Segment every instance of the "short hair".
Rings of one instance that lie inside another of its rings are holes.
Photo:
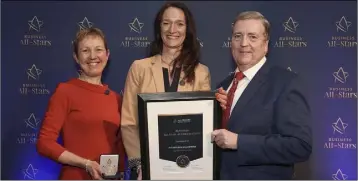
[[[104,44],[106,50],[108,50],[107,43],[104,33],[98,28],[90,27],[92,28],[80,29],[76,34],[76,36],[74,41],[73,42],[73,51],[77,56],[78,54],[78,50],[79,42],[83,40],[85,38],[89,36],[94,36],[99,37],[103,40]]]
[[[263,27],[264,25],[266,39],[269,40],[270,34],[270,24],[268,20],[259,12],[255,11],[246,11],[237,15],[234,22],[232,24],[233,28],[237,21],[244,20],[261,20]]]

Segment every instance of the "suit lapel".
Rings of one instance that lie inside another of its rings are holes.
[[[270,68],[267,62],[266,62],[257,73],[247,86],[237,102],[232,112],[232,114],[241,114],[241,112],[245,109],[243,109],[246,104],[253,98],[255,94],[263,84],[267,78],[267,74]],[[231,125],[233,121],[230,121],[230,119],[228,124]]]
[[[165,92],[164,86],[164,82],[163,75],[162,66],[160,60],[160,55],[156,55],[158,56],[154,56],[152,60],[152,67],[151,67],[153,79],[154,79],[156,90],[158,92]]]
[[[231,72],[216,88],[219,89],[221,87],[223,87],[224,90],[227,90],[233,79],[235,74],[235,72]]]

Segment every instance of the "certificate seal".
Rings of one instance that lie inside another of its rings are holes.
[[[190,159],[185,155],[181,155],[177,157],[176,162],[179,167],[184,168],[188,166],[190,162]]]

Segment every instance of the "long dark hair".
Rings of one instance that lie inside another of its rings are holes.
[[[184,14],[187,28],[186,29],[186,36],[179,56],[175,59],[173,63],[173,67],[182,67],[183,71],[184,71],[185,75],[184,79],[189,83],[195,80],[195,67],[199,64],[200,60],[200,45],[198,39],[197,41],[197,36],[195,22],[192,14],[189,9],[184,3],[178,2],[166,2],[161,8],[157,14],[154,23],[154,36],[155,38],[150,47],[150,57],[162,53],[163,46],[163,42],[161,36],[161,23],[163,15],[166,9],[170,7],[178,8],[182,10]],[[173,76],[174,71],[170,72]]]

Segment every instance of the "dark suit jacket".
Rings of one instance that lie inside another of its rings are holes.
[[[241,179],[269,179],[273,180],[280,179],[291,179],[294,173],[294,164],[300,162],[308,160],[312,150],[312,136],[310,124],[311,118],[310,108],[307,99],[307,87],[303,84],[299,75],[279,67],[272,67],[266,62],[256,74],[244,91],[235,106],[233,110],[227,126],[228,130],[238,134],[238,150],[222,150],[221,157],[221,168],[220,177],[225,180],[232,179],[236,180]],[[225,79],[218,87],[222,87],[226,90],[230,84],[233,78],[233,74]]]

